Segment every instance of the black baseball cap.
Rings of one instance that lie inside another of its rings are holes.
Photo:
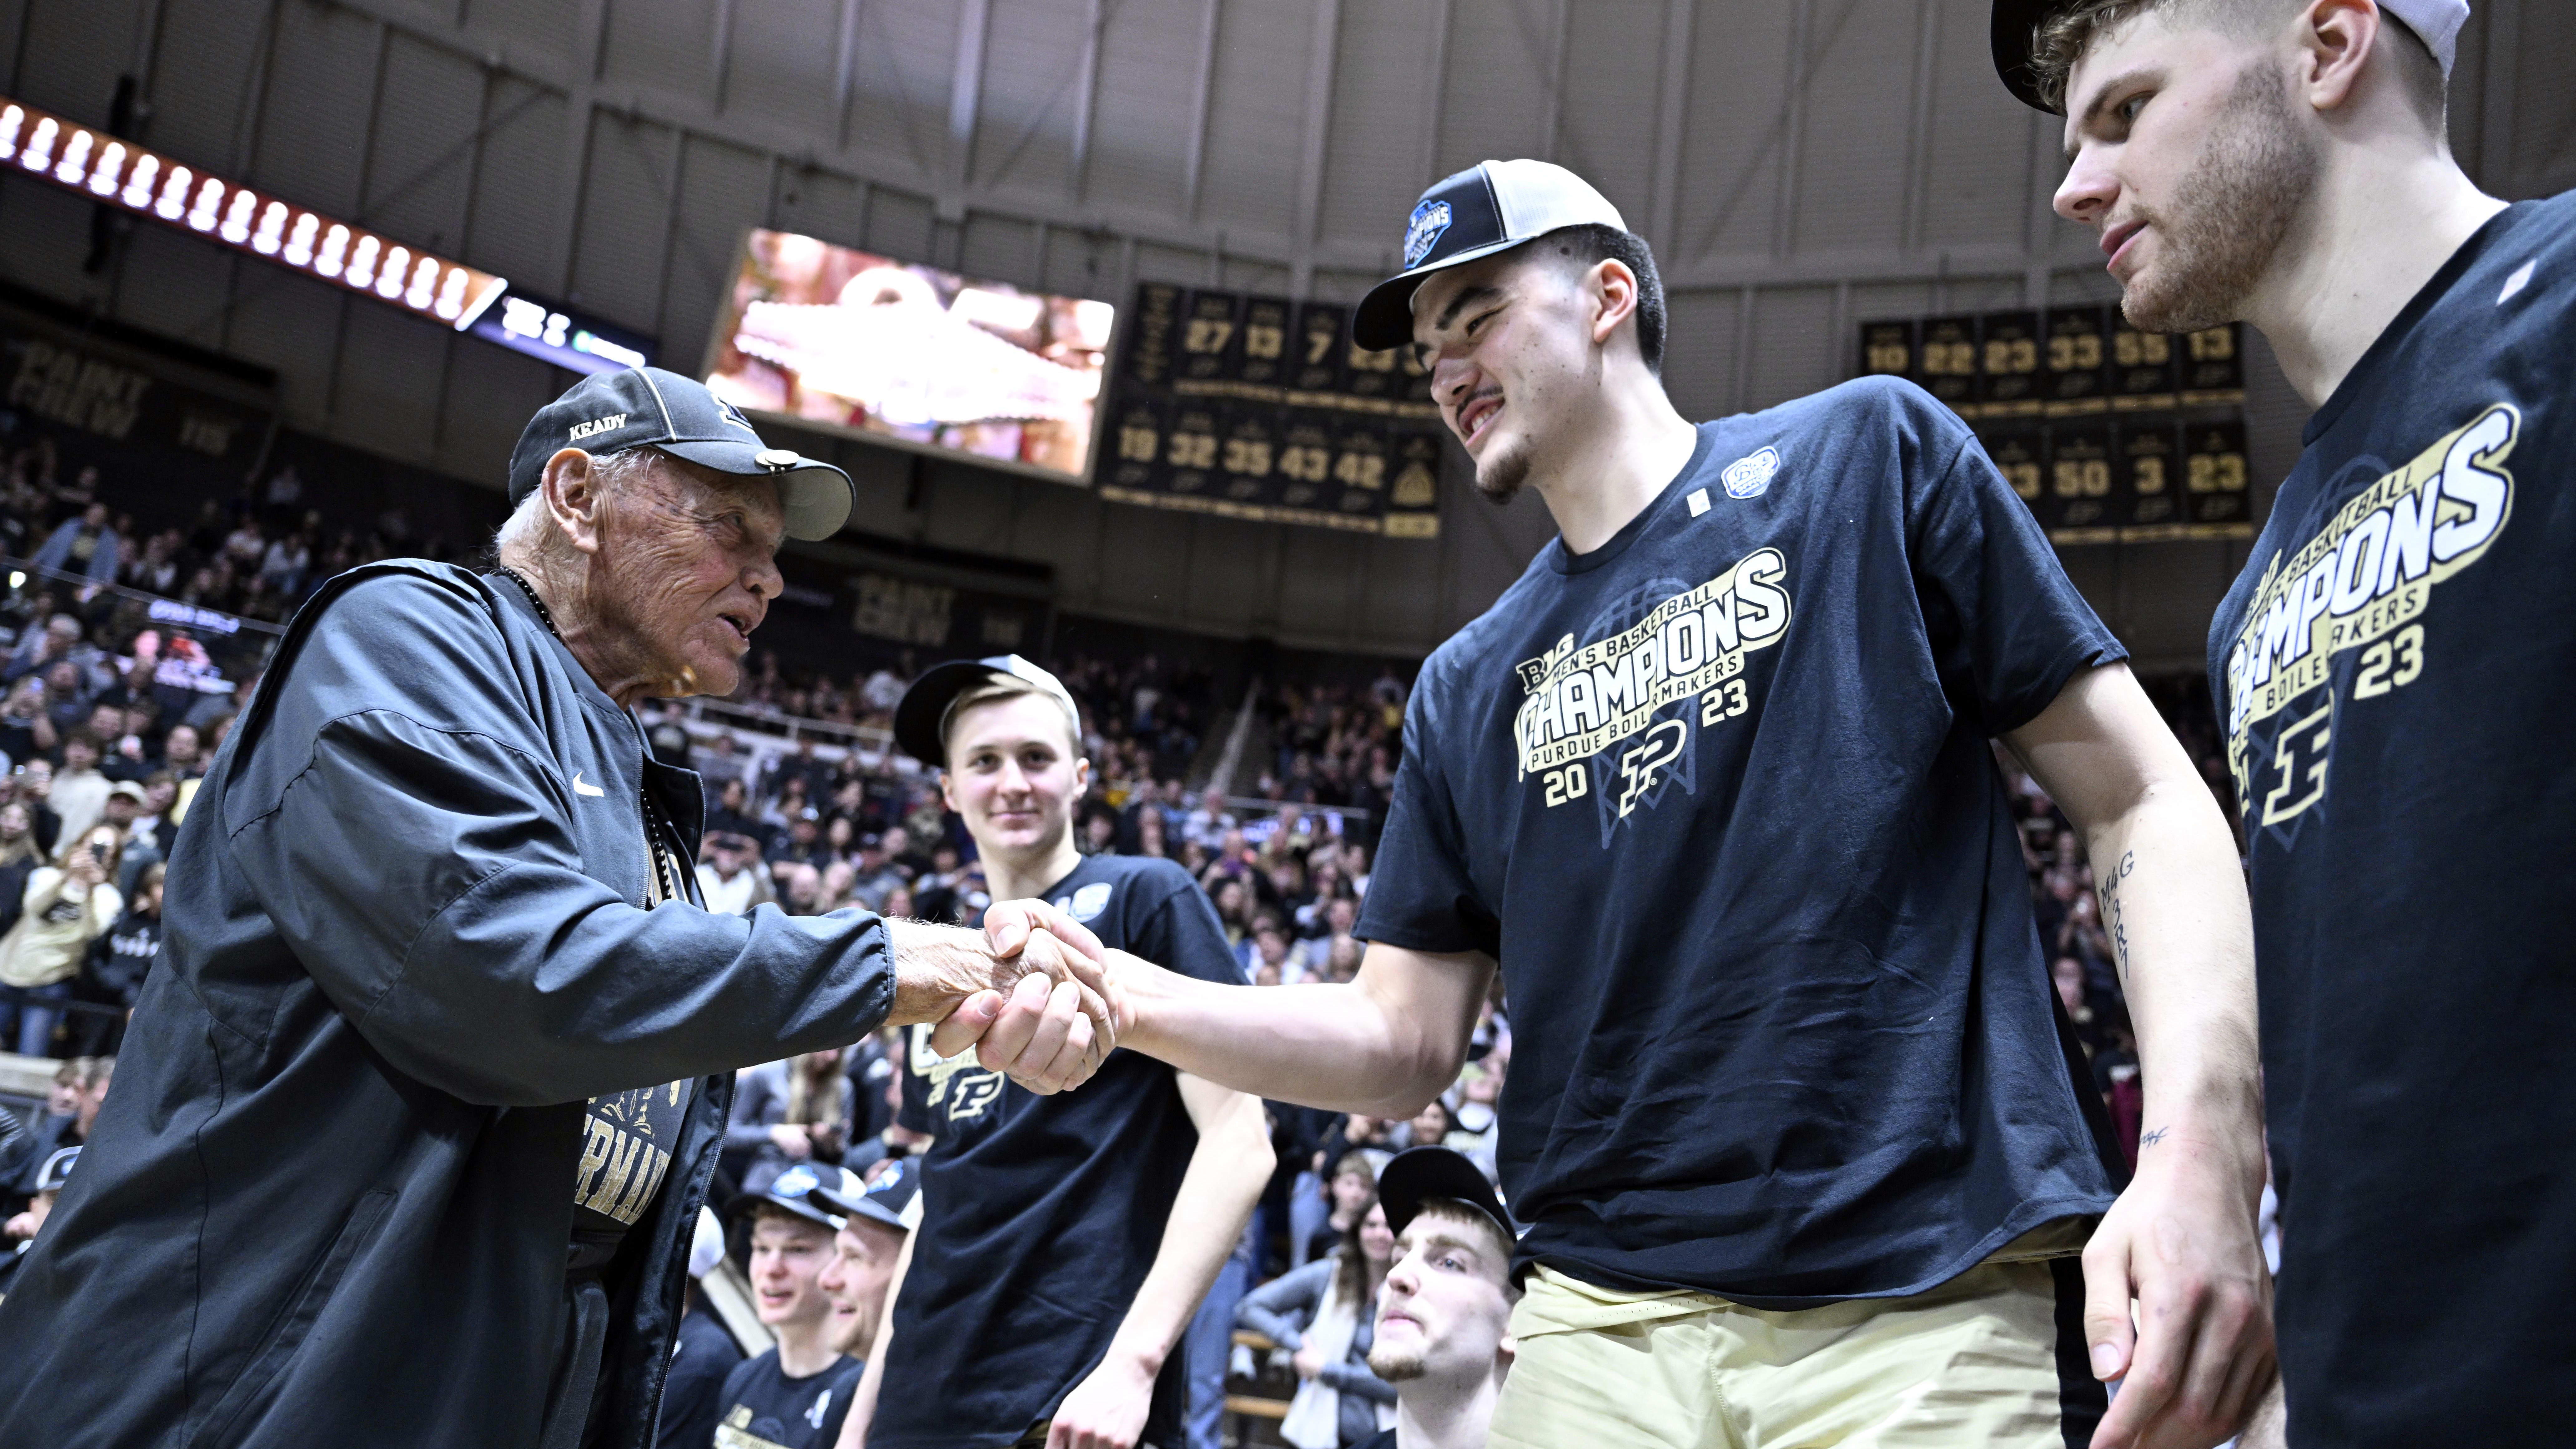
[[[1400,1235],[1428,1199],[1456,1199],[1485,1214],[1511,1242],[1519,1235],[1495,1186],[1470,1158],[1452,1149],[1425,1145],[1396,1154],[1378,1175],[1377,1190],[1391,1232]]]
[[[2038,75],[2031,65],[2032,44],[2038,27],[2057,11],[2070,7],[2074,0],[1994,0],[1990,18],[1990,42],[1997,73],[2008,91],[2029,106],[2050,114],[2064,114],[2062,105],[2049,105],[2040,92]],[[2414,32],[2435,56],[2446,78],[2452,73],[2459,31],[2469,17],[2469,0],[2380,0],[2380,8]]]
[[[920,1184],[917,1158],[892,1158],[863,1192],[850,1196],[824,1185],[809,1192],[808,1199],[828,1211],[850,1218],[864,1218],[907,1233],[919,1222],[917,1208]]]
[[[1627,231],[1620,213],[1597,189],[1566,168],[1539,160],[1489,160],[1442,180],[1423,193],[1408,218],[1403,247],[1404,270],[1371,289],[1353,315],[1353,338],[1360,347],[1377,352],[1407,344],[1412,338],[1411,298],[1424,277],[1433,272],[1499,252],[1567,227],[1596,224]]]
[[[853,510],[855,491],[847,474],[837,466],[765,444],[739,408],[718,398],[699,382],[659,368],[641,367],[589,375],[533,416],[514,449],[510,463],[508,497],[514,509],[539,487],[548,458],[568,446],[599,456],[649,444],[684,460],[730,475],[773,477],[778,484],[787,537],[803,540],[827,539],[839,531]]]
[[[798,1163],[781,1172],[762,1192],[737,1194],[726,1203],[726,1217],[735,1219],[765,1203],[836,1232],[844,1223],[837,1208],[814,1200],[819,1190],[832,1191],[838,1197],[856,1197],[863,1190],[859,1177],[844,1167]]]
[[[932,666],[913,681],[895,709],[893,730],[897,744],[919,761],[934,766],[945,766],[944,730],[949,709],[959,695],[1002,674],[1026,681],[1035,691],[1052,697],[1072,719],[1075,738],[1080,739],[1079,709],[1068,690],[1055,675],[1016,654],[969,660],[953,660]]]

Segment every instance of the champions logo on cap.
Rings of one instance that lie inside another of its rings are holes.
[[[1404,244],[1404,264],[1408,269],[1419,264],[1451,224],[1453,213],[1448,201],[1435,199],[1419,203],[1410,216]]]

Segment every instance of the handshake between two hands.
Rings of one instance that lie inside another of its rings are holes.
[[[944,1058],[974,1047],[980,1063],[1043,1095],[1077,1087],[1089,1079],[1134,1024],[1134,1011],[1110,961],[1113,954],[1087,928],[1047,901],[1023,900],[996,903],[987,909],[980,943],[969,933],[899,921],[894,938],[898,995],[890,1020],[896,1024],[935,1023],[930,1048]]]

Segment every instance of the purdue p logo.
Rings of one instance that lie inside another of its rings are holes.
[[[2286,822],[2311,807],[2325,792],[2331,734],[2331,700],[2313,712],[2282,727],[2275,741],[2274,764],[2280,772],[2278,784],[2265,797],[2261,824],[2267,827]]]

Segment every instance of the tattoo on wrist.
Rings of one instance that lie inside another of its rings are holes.
[[[2159,1127],[2142,1133],[2139,1140],[2139,1145],[2141,1150],[2155,1145],[2166,1137],[2169,1132],[2168,1128]]]
[[[2102,925],[2113,947],[2116,968],[2124,986],[2128,983],[2130,968],[2130,950],[2121,895],[2121,884],[2136,871],[2136,857],[2133,851],[2124,852],[2114,868],[2104,873],[2097,885],[2097,897],[2101,907]]]

